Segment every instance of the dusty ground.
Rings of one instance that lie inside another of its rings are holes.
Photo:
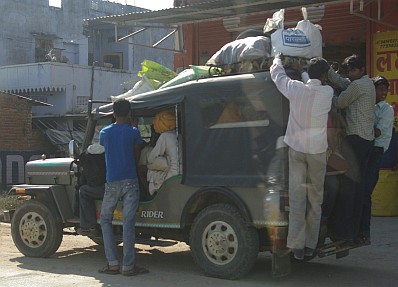
[[[255,267],[249,275],[237,281],[229,281],[206,277],[193,261],[189,252],[189,247],[182,243],[169,247],[151,247],[144,245],[138,245],[137,264],[148,268],[152,273],[136,277],[128,278],[119,275],[114,276],[98,274],[96,270],[104,264],[104,257],[103,248],[96,245],[89,239],[81,236],[65,235],[61,247],[53,257],[44,259],[24,257],[14,246],[10,232],[10,224],[0,223],[0,286],[4,287],[67,286],[82,286],[86,287],[109,286],[115,287],[132,286],[160,286],[164,287],[185,286],[193,287],[202,286],[307,286],[397,286],[398,278],[398,217],[379,217],[373,219],[372,245],[352,250],[350,256],[337,260],[333,257],[323,258],[318,258],[308,263],[293,263],[293,274],[284,278],[276,279],[271,277],[271,262],[268,254],[260,254]]]

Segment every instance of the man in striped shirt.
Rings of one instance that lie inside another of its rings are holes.
[[[361,216],[365,194],[364,180],[368,162],[373,145],[374,137],[373,127],[375,122],[374,107],[376,100],[376,94],[374,85],[372,81],[365,72],[365,62],[356,55],[348,56],[343,62],[343,66],[348,70],[348,78],[342,77],[332,69],[329,70],[328,77],[331,83],[342,91],[339,96],[333,97],[333,105],[337,108],[345,110],[346,128],[346,135],[345,140],[346,154],[352,154],[353,158],[349,161],[350,165],[348,170],[344,177],[342,189],[338,196],[332,230],[335,234],[335,238],[347,240],[349,245],[355,244],[355,240],[363,236],[359,234]]]

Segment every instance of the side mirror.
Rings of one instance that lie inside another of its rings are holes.
[[[79,154],[79,149],[76,141],[75,140],[71,140],[69,143],[69,157],[73,158],[77,158]]]

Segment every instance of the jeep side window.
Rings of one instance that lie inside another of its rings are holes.
[[[257,127],[265,127],[269,125],[269,120],[267,111],[263,102],[255,97],[230,97],[232,98],[218,99],[207,99],[201,102],[202,115],[205,120],[205,126],[210,129],[225,128]]]

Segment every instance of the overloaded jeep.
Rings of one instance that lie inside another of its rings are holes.
[[[259,252],[271,252],[273,276],[284,276],[290,272],[290,255],[286,247],[288,220],[288,172],[287,149],[283,141],[289,113],[289,103],[280,93],[271,80],[269,72],[254,73],[214,77],[193,81],[127,98],[131,103],[132,110],[143,138],[150,138],[150,126],[155,114],[166,109],[173,109],[176,114],[180,168],[180,174],[165,180],[155,194],[142,199],[137,211],[136,224],[137,242],[154,245],[164,243],[163,238],[186,242],[190,247],[195,262],[210,276],[228,279],[236,279],[248,273],[256,261]],[[11,224],[13,240],[20,252],[27,256],[46,257],[56,252],[62,241],[64,227],[78,227],[79,223],[74,220],[81,174],[81,170],[75,146],[73,156],[69,158],[42,159],[26,163],[26,184],[13,186],[10,192],[25,200],[14,213]],[[83,150],[90,144],[97,142],[100,129],[112,122],[112,103],[96,108],[90,115]],[[122,209],[121,201],[114,214],[113,224],[118,238],[122,242]],[[101,201],[97,201],[97,218],[99,223]],[[101,244],[102,237],[91,237],[94,242]]]

